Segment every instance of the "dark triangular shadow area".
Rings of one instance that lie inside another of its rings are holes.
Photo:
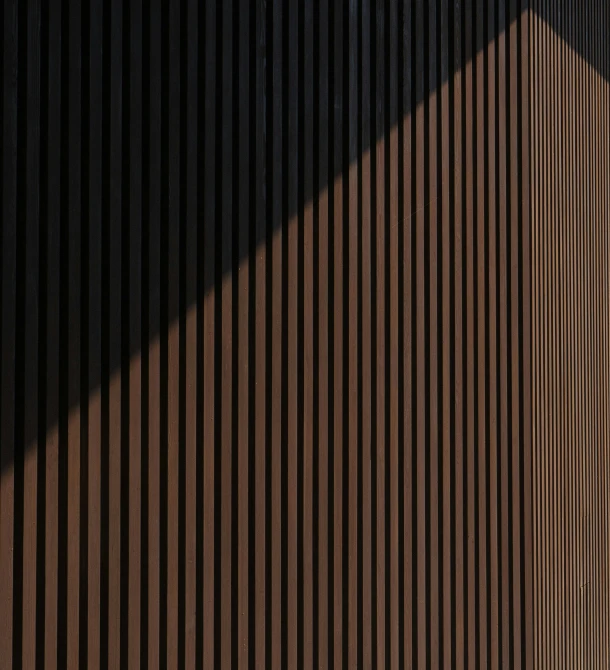
[[[14,398],[14,407],[2,406],[0,420],[8,427],[7,412],[14,412],[16,445],[3,444],[2,467],[60,423],[60,447],[66,442],[67,416],[94,392],[108,393],[110,379],[121,373],[124,393],[131,359],[147,352],[151,341],[164,340],[174,324],[184,324],[188,312],[237,275],[237,269],[270,245],[274,235],[288,225],[379,142],[389,140],[393,128],[457,74],[527,9],[526,0],[498,1],[499,14],[490,14],[488,2],[473,2],[472,13],[484,12],[486,29],[482,35],[466,26],[459,4],[438,0],[436,15],[423,0],[378,2],[376,7],[363,0],[331,3],[313,0],[310,7],[276,1],[256,4],[249,17],[225,11],[223,3],[202,2],[197,23],[180,29],[153,5],[136,18],[126,17],[130,35],[122,33],[121,24],[93,3],[84,13],[81,33],[70,24],[65,50],[61,45],[61,26],[50,11],[43,11],[39,33],[29,32],[28,13],[23,9],[12,26],[14,40],[5,40],[3,110],[17,110],[17,116],[4,112],[3,254],[16,253],[15,274],[2,273],[3,293],[23,302],[30,278],[23,264],[28,254],[22,227],[31,179],[37,179],[47,221],[41,227],[39,276],[43,293],[32,304],[49,310],[57,303],[60,313],[31,319],[29,302],[17,307],[12,325],[18,341],[28,323],[39,323],[38,341],[48,338],[45,330],[57,317],[59,338],[70,338],[70,272],[61,266],[70,260],[70,231],[52,216],[56,204],[64,215],[83,202],[81,274],[83,299],[79,307],[80,351],[59,342],[58,379],[48,380],[47,369],[53,353],[43,346],[39,378],[48,397],[55,385],[60,397],[46,405],[44,425],[25,409],[39,401],[26,397],[28,384],[23,381],[31,338],[11,352],[2,340],[3,383],[16,386],[3,389],[2,400]],[[547,7],[538,14],[607,80],[607,61],[586,37],[599,18],[572,2],[577,21]],[[329,139],[326,152],[317,140],[313,154],[315,176],[306,175],[301,153],[307,150],[303,128],[305,114],[314,114],[311,129]],[[140,312],[129,299],[134,225],[142,247]],[[198,237],[196,291],[188,290],[184,262],[193,225]],[[77,164],[91,184],[85,201],[70,189],[69,179]],[[57,281],[49,283],[49,242],[60,251]],[[50,167],[32,175],[29,169],[33,145]],[[30,95],[40,80],[47,85],[48,98],[37,106]],[[391,16],[397,18],[397,53],[390,52]],[[92,296],[100,299],[100,317],[91,331]],[[92,267],[88,249],[100,240],[99,267]],[[79,57],[83,65],[82,79],[73,79],[71,69]],[[70,359],[82,356],[78,377],[74,379]],[[72,123],[72,109],[82,110],[82,125]],[[63,75],[70,77],[67,89],[53,86]],[[5,152],[13,135],[17,138],[14,155]],[[100,365],[88,366],[88,358],[99,353]],[[14,377],[5,372],[14,360]],[[161,248],[149,253],[156,238]],[[50,285],[59,295],[44,294]],[[437,27],[430,36],[431,16]],[[17,187],[10,188],[13,169]],[[15,64],[16,82],[9,74]],[[304,47],[304,35],[313,49]]]

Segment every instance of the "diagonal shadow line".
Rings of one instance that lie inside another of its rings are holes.
[[[200,296],[195,300],[190,302],[177,300],[168,302],[167,323],[168,330],[185,317],[185,313],[197,305],[201,306],[206,295],[215,289],[219,292],[221,284],[236,271],[239,264],[254,257],[251,250],[255,252],[263,245],[268,243],[268,237],[283,229],[300,214],[296,196],[289,201],[288,218],[284,217],[283,228],[268,227],[264,234],[252,219],[251,225],[254,235],[247,249],[240,247],[237,265],[233,256],[212,279],[208,275],[200,285]],[[405,71],[405,97],[401,104],[396,106],[413,114],[416,108],[425,101],[426,97],[454,78],[477,54],[486,49],[493,40],[488,40],[487,36],[475,35],[472,43],[463,44],[462,60],[457,62],[452,58],[448,58],[449,68],[443,72],[440,63],[435,74],[431,74],[426,85],[420,76],[417,83],[411,80],[411,68]],[[557,33],[607,81],[608,71],[601,54],[597,52],[593,44],[583,39],[588,27],[582,25],[580,34],[566,28],[566,23],[556,14],[546,9],[538,13]],[[372,150],[373,141],[370,146],[362,146],[362,153],[358,155],[355,143],[344,143],[344,155],[342,161],[332,161],[333,153],[329,148],[329,158],[335,165],[335,169],[329,171],[332,177],[326,180],[325,189],[330,190],[334,181],[347,173],[350,165],[361,158],[364,153]],[[109,379],[126,368],[126,361],[140,356],[143,350],[138,346],[130,346],[128,356],[119,353],[121,348],[113,348],[109,361]],[[383,142],[400,120],[394,107],[387,122],[376,125],[372,139],[375,143]],[[501,34],[521,13],[516,1],[507,2],[506,13],[497,17],[497,35]],[[88,401],[77,392],[79,384],[68,384],[69,389],[68,402],[68,412],[78,409],[81,402]],[[36,424],[30,423],[25,426],[23,437],[23,444],[27,448],[36,444],[40,437]],[[54,413],[47,412],[46,432],[56,429],[59,420],[59,411]],[[101,375],[89,377],[89,396],[99,391],[102,383]],[[335,98],[335,109],[344,110],[346,88],[342,91],[337,91]],[[319,197],[323,189],[304,193],[302,202],[307,205]],[[362,110],[361,124],[371,124],[371,104]],[[4,452],[2,462],[4,468],[11,466],[14,454]],[[163,334],[160,329],[155,332],[149,332],[149,341],[144,344],[148,346]],[[485,0],[474,0],[473,12],[482,11]],[[109,150],[122,151],[122,137],[116,142],[118,146]],[[345,12],[359,4],[352,0],[346,6]],[[347,79],[347,59],[344,59],[344,75]],[[99,174],[99,166],[90,165],[90,169]],[[244,111],[238,104],[236,113],[244,115]],[[332,55],[329,49],[329,70],[332,66]],[[114,336],[112,324],[109,324],[110,337]],[[448,50],[448,44],[441,44],[441,50]],[[288,155],[288,163],[294,160],[294,156]],[[284,90],[284,105],[288,94]],[[350,110],[345,110],[344,115],[345,120]],[[217,49],[223,48],[218,39]],[[374,54],[372,54],[371,67],[374,62]],[[82,333],[80,337],[87,337],[87,333]],[[524,5],[532,0],[523,0]],[[17,451],[20,451],[19,445],[15,445]],[[128,321],[123,327],[129,327]],[[24,203],[17,203],[23,208]],[[237,213],[234,220],[237,224]],[[256,91],[252,98],[256,99]],[[217,147],[222,148],[220,142]],[[408,113],[403,118],[408,118]],[[526,7],[523,11],[529,11]]]

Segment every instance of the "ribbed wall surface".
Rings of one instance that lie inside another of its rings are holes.
[[[306,0],[158,0],[4,1],[1,26],[0,377],[0,666],[7,667],[462,667],[592,667],[607,663],[607,361],[608,161],[607,10],[602,3],[540,2],[528,13],[525,0]]]
[[[535,2],[531,34],[532,240],[533,389],[532,393],[534,500],[535,667],[604,668],[610,663],[609,462],[610,410],[608,393],[610,377],[609,283],[610,257],[610,146],[609,142],[610,102],[610,9],[605,1],[591,0],[584,2]]]

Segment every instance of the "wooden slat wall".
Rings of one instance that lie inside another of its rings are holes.
[[[610,55],[608,44],[610,15],[607,3],[596,0],[551,2],[536,0],[530,34],[532,91],[531,102],[532,198],[532,335],[533,369],[532,404],[533,440],[534,607],[535,667],[606,667],[610,661],[608,629],[610,566],[608,562],[609,419],[608,388],[609,381],[608,352],[610,346],[608,277],[610,258],[608,227],[609,222],[610,164],[608,126],[610,119]]]
[[[529,9],[527,0],[288,0],[87,0],[82,3],[5,0],[1,13],[0,252],[0,666],[5,667],[273,667],[548,667],[565,658],[602,661],[607,641],[605,499],[605,285],[606,155],[605,131],[606,41],[599,30],[594,53],[577,10],[571,24],[552,2]],[[597,4],[589,0],[586,15],[602,26]]]

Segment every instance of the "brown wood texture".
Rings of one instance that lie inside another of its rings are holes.
[[[432,0],[150,0],[87,0],[82,3],[5,0],[2,11],[0,142],[0,667],[186,668],[449,667],[595,667],[607,664],[610,640],[608,552],[609,195],[609,9],[599,0]]]
[[[590,0],[579,5],[568,0],[558,3],[542,1],[533,3],[530,43],[530,141],[532,154],[531,223],[532,374],[533,540],[534,594],[533,667],[598,667],[608,663],[607,613],[608,593],[608,443],[607,368],[608,335],[608,148],[607,144],[609,68],[607,34],[610,19],[606,3]]]

